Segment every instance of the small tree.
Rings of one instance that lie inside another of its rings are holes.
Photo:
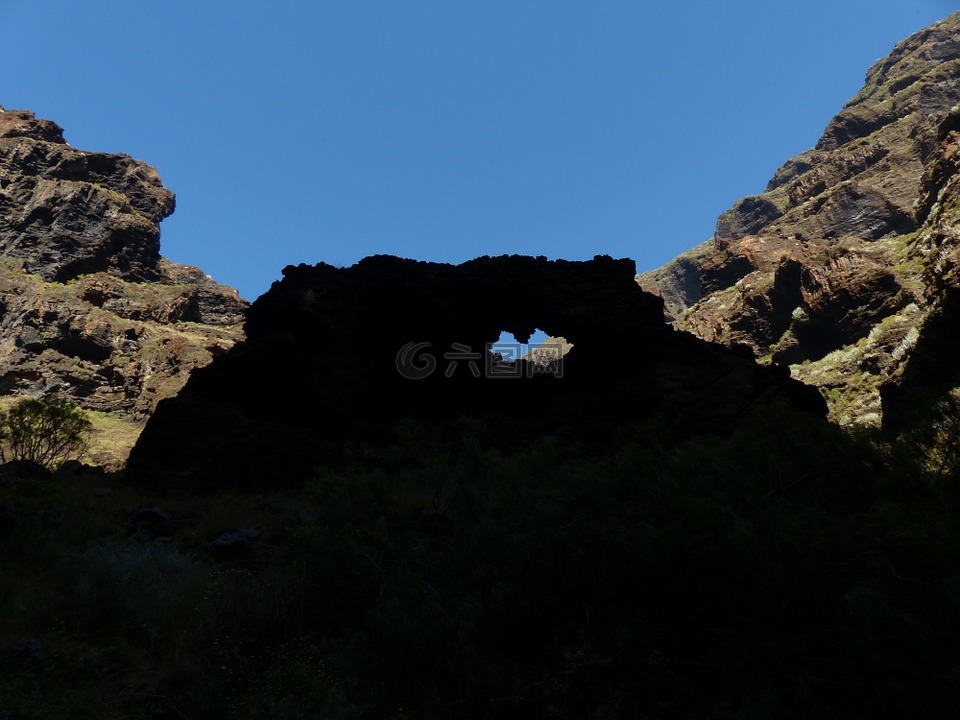
[[[68,460],[80,458],[88,448],[92,424],[83,410],[63,400],[49,399],[28,399],[20,401],[7,411],[0,413],[0,460],[4,461],[8,459],[32,461],[51,470],[55,470]]]

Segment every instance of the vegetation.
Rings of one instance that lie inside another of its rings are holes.
[[[89,410],[87,416],[92,425],[89,447],[85,456],[91,464],[105,467],[110,470],[122,468],[144,425],[143,421],[136,421],[97,411]]]
[[[36,463],[50,470],[57,470],[65,461],[79,459],[87,450],[92,424],[83,410],[65,401],[53,399],[37,399],[25,398],[0,414],[0,461],[13,460],[22,460]]]
[[[385,445],[340,447],[347,461],[323,470],[297,494],[161,498],[127,487],[120,475],[65,482],[31,479],[0,485],[0,550],[7,559],[0,571],[0,717],[49,718],[602,718],[949,717],[960,685],[955,649],[960,633],[960,502],[955,464],[933,468],[907,444],[883,444],[777,408],[754,412],[730,435],[677,439],[658,421],[623,427],[607,449],[547,436],[512,454],[496,449],[497,421],[466,420],[444,429],[405,423]],[[209,544],[224,528],[263,524],[264,536],[244,552],[225,556]],[[161,504],[181,523],[162,532],[130,524],[129,508]]]

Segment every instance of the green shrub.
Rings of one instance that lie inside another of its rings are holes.
[[[85,452],[88,446],[92,425],[85,411],[65,401],[53,399],[33,399],[27,398],[19,402],[7,411],[0,414],[0,460],[24,460],[34,462],[51,470],[59,468],[65,461],[79,459]]]

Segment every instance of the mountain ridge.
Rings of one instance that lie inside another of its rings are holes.
[[[174,202],[153,171],[122,155],[101,159],[64,148],[58,127],[22,112],[5,120],[16,132],[0,139],[0,246],[0,374],[13,394],[66,397],[139,431],[137,417],[151,416],[121,471],[68,462],[54,472],[22,460],[0,465],[0,718],[379,718],[393,720],[857,718],[954,718],[960,686],[960,401],[952,391],[960,382],[960,111],[924,116],[915,136],[882,122],[873,129],[860,107],[831,137],[869,132],[782,174],[770,196],[745,200],[722,220],[723,246],[698,246],[661,274],[663,299],[638,288],[634,261],[601,256],[578,262],[519,256],[481,257],[456,265],[373,255],[350,267],[296,265],[250,306],[194,268],[175,265],[159,256],[157,222]],[[864,395],[862,368],[889,379],[878,388],[887,432],[852,432],[827,421],[825,397],[790,374],[825,369],[840,364],[834,382],[852,397]],[[887,174],[881,159],[853,174],[854,153],[888,130],[886,156],[909,159]],[[524,343],[537,328],[553,339],[514,363],[492,349],[503,331]],[[664,308],[704,289],[716,301],[666,324]],[[911,231],[902,234],[904,188],[876,185],[910,176],[918,182]],[[863,233],[790,240],[769,230],[792,227],[791,212],[808,228]],[[675,327],[688,318],[718,331],[726,347]],[[838,342],[842,348],[786,368],[789,357],[815,356]],[[785,211],[791,193],[813,195]],[[771,363],[756,362],[763,342]]]
[[[880,388],[897,380],[927,316],[938,303],[927,268],[937,244],[930,239],[937,233],[930,211],[939,192],[934,179],[957,171],[937,159],[944,156],[952,110],[960,99],[960,16],[959,12],[907,38],[869,69],[863,89],[832,119],[815,147],[785,162],[772,176],[763,194],[742,199],[719,217],[714,237],[661,268],[637,276],[640,286],[661,296],[674,326],[704,339],[749,347],[759,360],[787,365],[796,378],[819,387],[830,405],[832,418],[844,424],[879,425],[883,414]]]

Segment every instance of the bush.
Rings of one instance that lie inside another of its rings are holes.
[[[78,459],[87,451],[92,425],[85,411],[63,400],[27,398],[18,402],[9,410],[0,414],[0,460],[24,460],[34,462],[51,470],[57,470],[65,461]]]

